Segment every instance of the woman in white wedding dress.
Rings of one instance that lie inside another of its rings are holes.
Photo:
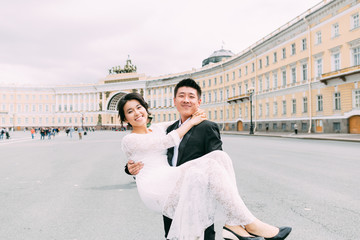
[[[203,233],[206,228],[214,223],[215,208],[220,207],[226,219],[223,234],[224,239],[261,240],[261,239],[276,240],[285,239],[292,229],[287,227],[278,229],[255,218],[245,205],[238,192],[232,162],[228,155],[222,151],[214,151],[202,157],[176,167],[169,166],[166,154],[167,149],[179,144],[182,137],[195,125],[199,124],[207,118],[203,113],[198,111],[190,120],[179,128],[166,135],[167,124],[156,124],[149,128],[147,126],[149,113],[146,103],[140,95],[135,93],[131,93],[124,96],[120,101],[118,106],[119,114],[122,122],[126,122],[133,127],[132,133],[125,136],[122,141],[122,148],[128,158],[136,162],[140,161],[144,163],[144,167],[136,177],[137,186],[140,197],[147,207],[160,213],[172,219],[171,227],[168,235],[168,239],[184,240],[203,239]]]

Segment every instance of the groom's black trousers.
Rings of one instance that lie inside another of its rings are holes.
[[[215,240],[215,235],[214,224],[213,224],[205,230],[204,239],[205,240]],[[172,221],[173,220],[165,216],[163,216],[164,226],[165,234],[165,238],[167,237]]]

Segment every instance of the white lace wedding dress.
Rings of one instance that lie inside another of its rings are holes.
[[[166,153],[168,148],[172,147],[181,143],[177,131],[173,131],[166,135],[166,124],[158,124],[151,127],[152,132],[147,134],[140,134],[132,133],[125,136],[122,141],[122,148],[128,158],[136,162],[140,161],[144,163],[144,167],[136,177],[136,183],[140,197],[147,207],[173,219],[171,227],[168,235],[168,239],[184,240],[203,239],[203,233],[205,229],[214,223],[214,218],[216,207],[221,207],[227,224],[232,225],[247,225],[253,221],[254,217],[246,207],[238,193],[232,162],[228,155],[222,151],[214,151],[202,157],[183,164],[178,167],[173,167],[169,166]]]

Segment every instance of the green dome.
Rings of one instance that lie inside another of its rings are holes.
[[[216,63],[222,61],[224,59],[232,57],[235,54],[230,51],[230,50],[221,49],[216,51],[207,58],[202,61],[202,66],[208,65],[208,64],[212,62],[212,63]]]

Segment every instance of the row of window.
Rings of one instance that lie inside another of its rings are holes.
[[[154,121],[172,121],[177,119],[177,113],[171,114],[172,113],[164,114],[154,114]],[[223,110],[211,110],[207,112],[208,120],[214,120],[223,119]],[[333,100],[334,110],[341,110],[341,92],[336,92],[333,96]],[[360,109],[360,90],[354,90],[354,108]],[[317,95],[316,98],[317,102],[316,106],[316,110],[319,112],[323,111],[323,95]],[[302,112],[307,114],[308,110],[308,98],[303,96],[302,103]],[[297,109],[297,103],[296,99],[291,99],[291,113],[296,115]],[[287,114],[287,101],[285,100],[281,102],[282,106],[282,114],[285,115]],[[273,104],[273,115],[277,116],[279,111],[278,108],[278,102],[274,101]],[[265,115],[269,117],[270,111],[270,104],[266,102],[265,107]],[[258,108],[258,116],[261,117],[263,113],[263,105],[259,103]],[[245,106],[244,117],[248,119],[248,113],[249,108],[247,104]],[[234,105],[232,108],[232,118],[234,119],[236,116],[236,110]],[[226,119],[229,119],[230,115],[230,110],[226,108],[225,114]],[[239,117],[242,118],[242,108],[243,107],[239,106]],[[255,113],[255,108],[253,107],[253,113],[253,117]]]
[[[50,105],[48,104],[31,104],[33,105],[25,104],[19,104],[13,105],[15,104],[11,104],[5,105],[7,104],[2,104],[2,111],[5,111],[14,112],[14,106],[16,106],[17,112],[39,112],[44,112],[42,111],[49,112],[50,110]],[[55,105],[51,105],[51,109],[53,113],[55,110]]]
[[[33,105],[25,104],[15,104],[17,105],[12,104],[6,105],[7,104],[2,104],[1,106],[1,110],[4,111],[14,112],[14,106],[16,106],[16,109],[18,113],[25,112],[50,112],[50,105],[48,104],[31,104]],[[75,103],[74,108],[72,104],[69,105],[69,110],[67,105],[61,106],[63,105],[58,105],[58,111],[87,111],[96,111],[94,102],[89,105],[89,103],[85,103],[87,104],[82,104],[78,105],[76,104]],[[51,112],[55,112],[55,105],[51,105]]]
[[[78,124],[82,123],[82,118],[80,117],[63,117],[65,118],[58,117],[56,123],[54,117],[51,118],[47,117],[43,118],[41,117],[37,118],[33,117],[31,118],[27,117],[23,118],[18,117],[16,123],[17,124],[19,125],[24,124],[51,124],[55,125],[62,124],[70,124],[75,123],[73,124]],[[94,122],[94,117],[84,117],[83,122],[83,124],[93,124]],[[6,118],[4,117],[3,116],[1,120],[2,124],[6,124]],[[13,119],[12,117],[8,119],[10,124],[14,124]]]
[[[261,92],[265,89],[269,91],[271,81],[270,77],[272,76],[272,86],[275,90],[279,86],[278,77],[278,73],[276,70],[271,72],[272,74],[265,74],[258,77],[259,86],[258,91]],[[297,75],[297,66],[290,66],[290,80],[288,80],[288,74],[286,68],[282,68],[280,73],[281,75],[281,81],[280,86],[285,86],[290,83],[294,83],[298,82]],[[341,68],[340,53],[341,52],[337,52],[331,55],[331,70],[336,71]],[[360,65],[360,46],[355,48],[351,49],[351,61],[353,66]],[[308,63],[301,63],[300,68],[300,81],[308,81]],[[315,66],[316,76],[319,77],[323,74],[323,59],[318,57],[315,61]],[[206,93],[208,94],[203,93],[203,102],[206,102],[206,96],[209,95],[208,102],[211,102],[211,92]],[[242,81],[238,85],[238,95],[242,95]],[[246,94],[249,87],[248,80],[244,81],[245,92]],[[235,91],[235,85],[232,88],[232,96],[236,96]],[[251,83],[252,87],[255,87],[255,80],[252,78]],[[216,92],[219,90],[214,90],[214,96],[215,102],[217,101]],[[212,79],[208,79],[208,86],[211,86]],[[214,78],[214,84],[216,84],[217,78]],[[203,87],[205,87],[205,79],[203,82]],[[222,91],[218,93],[222,96]],[[226,98],[229,98],[229,94],[227,94]],[[222,100],[222,97],[219,98]]]
[[[27,101],[30,100],[49,100],[50,98],[53,100],[55,100],[55,95],[49,96],[50,95],[46,95],[36,94],[38,95],[32,94],[33,95],[28,94],[24,95],[18,94],[16,96],[16,100],[19,101],[23,100],[23,99]],[[84,101],[90,99],[95,99],[95,94],[90,94],[92,93],[88,94],[85,94],[80,97],[78,95],[74,95],[74,100],[78,100],[83,99]],[[10,100],[14,100],[14,94],[9,95],[3,94],[2,95],[2,100],[7,100],[8,96],[10,99]],[[60,102],[62,98],[65,99],[66,99],[65,95],[57,95],[57,98]],[[66,95],[68,96],[67,99],[71,101],[73,100],[73,95]]]
[[[272,81],[272,88],[275,89],[279,87],[278,77],[278,73],[274,71],[272,74],[268,74],[262,75],[258,77],[258,91],[261,92],[265,90],[269,90]],[[290,80],[288,80],[288,74],[286,69],[281,69],[281,86],[286,86],[290,83],[294,83],[298,82],[297,75],[297,67],[293,65],[290,69]],[[222,101],[222,90],[213,90],[203,94],[202,99],[203,103],[209,103],[213,101]],[[352,48],[352,60],[354,66],[360,65],[360,47]],[[332,55],[332,71],[336,71],[340,69],[340,53],[336,53]],[[300,81],[308,81],[308,64],[304,62],[301,66]],[[318,57],[315,61],[316,66],[315,67],[317,77],[320,77],[323,72],[323,59]],[[242,95],[243,91],[242,82],[239,82],[237,87],[238,91],[238,95]],[[249,89],[248,81],[244,81],[244,93],[247,93],[248,87]],[[236,86],[232,86],[232,97],[236,96]],[[226,98],[228,99],[230,96],[230,91],[228,86],[226,89]],[[253,88],[255,85],[255,80],[251,79],[251,84]],[[217,98],[219,92],[220,99]]]
[[[43,95],[39,94],[35,95],[31,95],[31,97],[30,96],[29,94],[23,95],[17,94],[19,95],[16,95],[17,100],[22,100],[24,96],[25,101],[26,100],[30,100],[30,98],[33,100],[37,100],[38,97],[38,100],[49,100],[49,95]],[[9,95],[3,94],[2,93],[2,98],[3,100],[7,100],[7,97],[10,97],[10,100],[14,100],[14,94]],[[53,100],[55,100],[55,96],[53,94],[52,99]]]
[[[359,26],[359,13],[357,13],[351,16],[351,29],[358,28]],[[259,69],[263,69],[263,65],[268,66],[270,65],[270,57],[265,55],[264,59],[258,59],[258,65]],[[333,60],[334,63],[332,68],[333,72],[341,68],[339,62],[340,57],[337,53],[332,57],[336,59]],[[357,48],[352,51],[354,51],[353,56],[354,56],[353,65],[360,65],[359,56],[359,48]],[[339,25],[340,24],[336,23],[332,25],[332,38],[339,36]],[[315,33],[315,40],[316,44],[322,43],[322,38],[321,31]],[[303,51],[307,49],[307,39],[304,37],[301,41],[301,50]],[[292,43],[290,51],[292,56],[296,54],[296,43]],[[281,58],[284,59],[287,57],[287,49],[282,47],[281,54]],[[272,53],[273,59],[273,63],[278,63],[278,54],[276,51]],[[247,76],[249,72],[249,67],[244,65],[244,72]],[[255,64],[254,61],[251,65],[251,72],[255,72]],[[212,83],[212,79],[208,79],[207,87],[211,87]],[[241,67],[238,71],[238,77],[241,78],[242,76],[242,71]],[[225,74],[227,83],[230,78],[229,74]],[[206,87],[206,80],[203,80],[202,85],[203,88]],[[232,74],[232,80],[235,80],[235,70]],[[213,83],[215,86],[217,83],[217,78],[214,78]],[[219,83],[221,84],[223,80],[221,75],[219,78],[220,79]]]
[[[76,104],[73,106],[72,104],[66,105],[58,105],[58,110],[59,112],[64,111],[71,111],[69,112],[76,111],[96,111],[96,104],[94,103],[89,104],[89,103],[84,104],[84,103],[79,104],[81,105]]]
[[[27,104],[16,104],[16,109],[18,113],[25,112],[50,112],[50,105],[48,104],[31,104],[33,105]],[[62,110],[66,112],[67,111],[96,111],[95,106],[97,105],[94,103],[90,103],[92,104],[87,103],[85,104],[83,103],[79,105],[75,104],[74,107],[71,103],[69,106],[65,105],[64,106],[60,105],[58,107],[58,111],[61,112]],[[14,112],[14,104],[2,104],[1,106],[1,110],[4,111]],[[55,104],[51,105],[51,112],[55,112]]]
[[[341,110],[341,93],[336,91],[333,95],[333,110],[338,111],[336,110]],[[316,98],[316,111],[321,112],[325,109],[323,109],[324,106],[323,101],[323,95],[317,95]],[[355,90],[354,92],[354,96],[353,107],[359,109],[360,109],[360,90]],[[302,100],[302,110],[303,114],[308,112],[308,100],[305,96]],[[292,99],[291,104],[291,111],[292,115],[297,113],[297,103],[296,99]],[[282,114],[285,115],[287,114],[287,102],[288,101],[284,100],[280,103],[282,103]],[[273,102],[273,114],[274,116],[278,115],[278,104],[275,100],[275,102]],[[265,103],[265,116],[269,116],[270,111],[270,107],[269,103]],[[263,105],[259,103],[258,108],[258,116],[262,118],[263,110]],[[248,106],[245,106],[245,116],[247,119],[248,115]],[[239,117],[242,117],[242,110],[240,106],[239,111]],[[233,118],[235,118],[235,108],[233,108]],[[254,107],[253,109],[253,115],[254,113]]]
[[[263,124],[262,123],[258,123],[257,125],[257,129],[260,130],[264,130],[262,129],[268,130],[280,130],[278,129],[284,130],[288,130],[288,123],[281,123],[281,125],[277,123],[273,123],[271,124],[267,123]],[[339,122],[333,122],[333,131],[336,132],[340,132],[341,130],[341,123]],[[301,131],[308,131],[308,123],[304,122],[302,122],[300,128],[301,126]],[[290,126],[291,130],[294,130],[295,128],[295,124],[297,123],[291,123]],[[249,124],[247,123],[245,123],[244,128],[244,130],[248,130],[249,128]],[[263,128],[264,127],[266,128]],[[272,129],[271,128],[272,126]]]
[[[168,89],[169,89],[169,93],[173,94],[172,93],[173,86],[168,87],[158,88],[148,89],[148,94],[146,95],[150,96],[152,92],[153,95],[156,95],[157,93],[161,95],[163,90],[163,94],[167,94],[168,93]]]

